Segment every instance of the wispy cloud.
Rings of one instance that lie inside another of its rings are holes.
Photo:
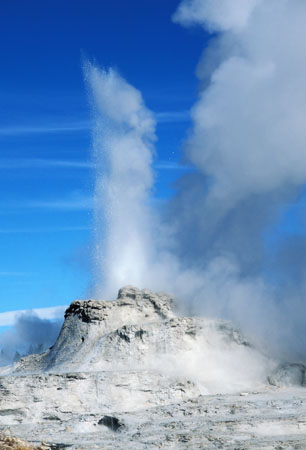
[[[48,124],[23,125],[17,126],[8,126],[0,128],[0,136],[11,136],[29,134],[42,134],[59,133],[74,132],[83,131],[87,131],[91,129],[91,121],[77,121],[75,122],[59,124],[54,123]]]
[[[55,306],[57,307],[41,308],[34,309],[28,310],[23,310],[11,311],[0,313],[0,326],[11,326],[15,324],[19,317],[25,314],[31,314],[29,313],[35,314],[38,318],[51,320],[63,318],[64,313],[67,307],[68,306]]]
[[[86,226],[68,226],[66,227],[57,227],[35,228],[24,228],[0,229],[0,235],[3,234],[18,234],[39,233],[51,233],[72,232],[87,231],[91,229],[90,227]],[[0,274],[1,276],[1,271]]]
[[[161,161],[155,164],[154,167],[157,170],[168,170],[181,171],[185,171],[194,170],[192,166],[187,166],[175,161],[165,161],[161,160]]]
[[[14,277],[27,276],[32,274],[25,272],[21,272],[5,271],[0,271],[0,277]]]
[[[54,168],[81,169],[95,169],[95,164],[91,161],[84,161],[52,159],[42,158],[16,158],[12,159],[0,159],[0,169],[10,170],[20,169],[24,170],[29,169],[50,169]],[[161,160],[154,164],[154,168],[158,170],[190,170],[193,168],[191,166],[187,166],[176,161],[169,161]]]
[[[191,120],[190,113],[190,111],[186,110],[182,110],[184,111],[165,111],[157,112],[155,115],[156,119],[158,123],[171,123],[188,122]]]
[[[69,210],[88,210],[93,208],[93,198],[85,196],[76,196],[71,198],[61,199],[57,199],[33,201],[25,202],[18,207],[38,209],[46,209]]]
[[[75,122],[59,123],[54,122],[46,123],[41,123],[14,125],[9,125],[0,128],[0,136],[13,136],[33,134],[46,134],[61,133],[80,132],[92,130],[92,122],[88,120],[73,121]],[[169,123],[186,122],[190,121],[190,113],[187,109],[182,111],[161,111],[156,113],[155,116],[158,123]]]
[[[63,160],[56,159],[36,158],[16,158],[12,159],[0,159],[0,169],[6,169],[4,170],[13,169],[31,169],[35,168],[40,169],[58,168],[85,169],[90,169],[94,168],[94,164],[90,161]]]
[[[73,192],[65,198],[30,200],[19,201],[17,202],[11,201],[5,204],[1,204],[0,207],[2,213],[15,210],[34,209],[40,209],[61,210],[65,211],[82,210],[89,210],[93,208],[93,197],[85,194],[76,192],[76,193]]]

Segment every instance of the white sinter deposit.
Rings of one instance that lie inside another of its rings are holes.
[[[25,357],[12,366],[1,369],[0,388],[0,431],[6,431],[35,443],[42,441],[53,443],[53,448],[119,449],[166,448],[277,448],[306,448],[306,422],[306,396],[304,388],[305,367],[301,364],[289,364],[278,367],[277,363],[248,343],[230,323],[219,320],[177,316],[173,310],[173,300],[168,294],[158,294],[128,286],[120,290],[116,301],[74,301],[65,313],[65,321],[55,345],[43,354]],[[292,419],[298,414],[301,420]]]

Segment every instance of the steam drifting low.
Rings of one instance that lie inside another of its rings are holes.
[[[15,320],[14,326],[10,329],[1,335],[0,356],[0,366],[10,364],[18,360],[22,356],[34,353],[39,353],[45,350],[49,347],[54,344],[62,325],[62,319],[52,319],[40,318],[34,311],[28,311],[20,314]]]
[[[169,290],[185,301],[188,307],[209,315],[230,318],[248,334],[262,342],[278,355],[304,359],[306,355],[305,316],[306,311],[304,274],[306,266],[305,252],[293,250],[306,248],[305,236],[281,237],[274,248],[266,236],[278,226],[284,206],[297,201],[301,195],[306,178],[306,28],[306,4],[300,0],[244,0],[238,1],[184,0],[172,19],[185,26],[200,25],[213,33],[196,69],[200,84],[199,98],[192,110],[193,126],[184,145],[184,158],[196,170],[182,176],[177,185],[176,195],[162,215],[152,205],[151,192],[154,181],[153,166],[155,127],[154,115],[146,108],[140,93],[112,69],[104,71],[88,63],[85,68],[86,79],[91,90],[96,123],[93,139],[97,174],[95,203],[96,219],[96,292],[109,298],[122,285],[127,283],[154,289]]]

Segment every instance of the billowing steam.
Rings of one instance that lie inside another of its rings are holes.
[[[151,257],[153,247],[150,242],[153,230],[153,221],[148,203],[148,196],[153,184],[153,175],[151,167],[153,155],[153,142],[155,138],[155,123],[152,113],[145,107],[140,92],[130,85],[113,70],[102,71],[88,63],[85,70],[86,76],[92,90],[96,115],[96,126],[94,136],[94,154],[97,167],[97,177],[95,197],[96,226],[97,290],[98,296],[101,290],[101,276],[103,276],[103,294],[113,296],[118,288],[128,282],[140,285],[150,271]]]
[[[0,350],[0,366],[7,365],[17,361],[23,356],[34,353],[40,353],[54,344],[62,325],[63,319],[52,320],[39,318],[36,314],[32,312],[20,314],[11,330],[1,333]]]
[[[305,54],[306,50],[305,29],[306,6],[301,1],[271,0],[262,2],[254,1],[226,2],[203,1],[183,2],[175,16],[175,20],[185,23],[201,23],[217,31],[225,31],[217,36],[202,57],[198,69],[198,75],[204,87],[193,110],[194,128],[186,153],[191,161],[207,176],[211,177],[212,184],[206,201],[208,205],[217,203],[223,213],[251,195],[269,193],[287,185],[301,185],[306,179],[306,154],[305,150],[306,132],[305,122],[306,100],[305,78],[306,66]],[[227,9],[232,13],[227,16]]]
[[[267,236],[277,225],[285,207],[298,200],[306,178],[306,3],[300,0],[184,0],[174,15],[174,20],[184,25],[200,25],[214,33],[199,62],[197,73],[200,83],[199,99],[192,111],[193,127],[184,146],[184,159],[196,169],[178,180],[176,197],[169,204],[164,216],[160,218],[151,202],[151,191],[154,180],[152,166],[155,125],[153,115],[144,105],[141,94],[112,70],[104,71],[90,64],[85,67],[87,81],[91,89],[95,112],[94,153],[97,166],[96,200],[97,270],[97,293],[109,296],[125,283],[173,292],[198,312],[232,319],[247,332],[279,355],[306,358],[306,341],[305,324],[306,304],[304,297],[305,252],[291,250],[306,248],[306,241],[303,235],[292,245],[293,238],[282,237],[273,247]]]
[[[292,238],[282,240],[273,252],[263,233],[274,228],[281,215],[283,205],[296,201],[306,180],[306,58],[305,3],[298,0],[272,0],[224,1],[195,0],[182,2],[173,19],[185,25],[199,24],[218,34],[205,50],[197,69],[201,87],[199,99],[192,112],[194,127],[185,147],[185,156],[198,170],[198,175],[181,180],[178,195],[172,208],[172,217],[176,218],[176,241],[181,259],[202,267],[207,275],[207,268],[215,267],[214,278],[216,295],[205,295],[201,305],[237,321],[246,329],[262,336],[276,347],[305,356],[305,343],[304,320],[306,309],[304,290],[305,257],[296,249],[305,246],[305,238],[300,235],[298,245],[292,245]],[[219,264],[220,255],[223,262]]]
[[[104,71],[87,62],[85,69],[85,77],[91,89],[95,119],[95,128],[93,138],[93,148],[97,174],[95,194],[95,231],[96,237],[95,260],[96,282],[95,297],[115,298],[119,287],[129,283],[143,288],[162,289],[172,290],[172,276],[179,275],[176,258],[168,252],[168,245],[171,238],[170,228],[162,224],[153,202],[152,188],[154,181],[152,166],[154,156],[155,122],[153,114],[145,106],[140,92],[130,85],[114,70]],[[180,275],[179,283],[185,284]]]

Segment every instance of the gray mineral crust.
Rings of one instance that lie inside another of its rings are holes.
[[[121,289],[116,301],[75,300],[66,311],[63,327],[54,346],[44,353],[23,358],[13,365],[0,369],[0,432],[5,435],[13,435],[37,445],[44,443],[44,448],[97,449],[153,449],[157,448],[186,449],[306,449],[306,410],[305,367],[302,363],[292,364],[273,360],[246,340],[230,323],[222,320],[194,317],[182,317],[174,313],[172,296],[128,286]]]

